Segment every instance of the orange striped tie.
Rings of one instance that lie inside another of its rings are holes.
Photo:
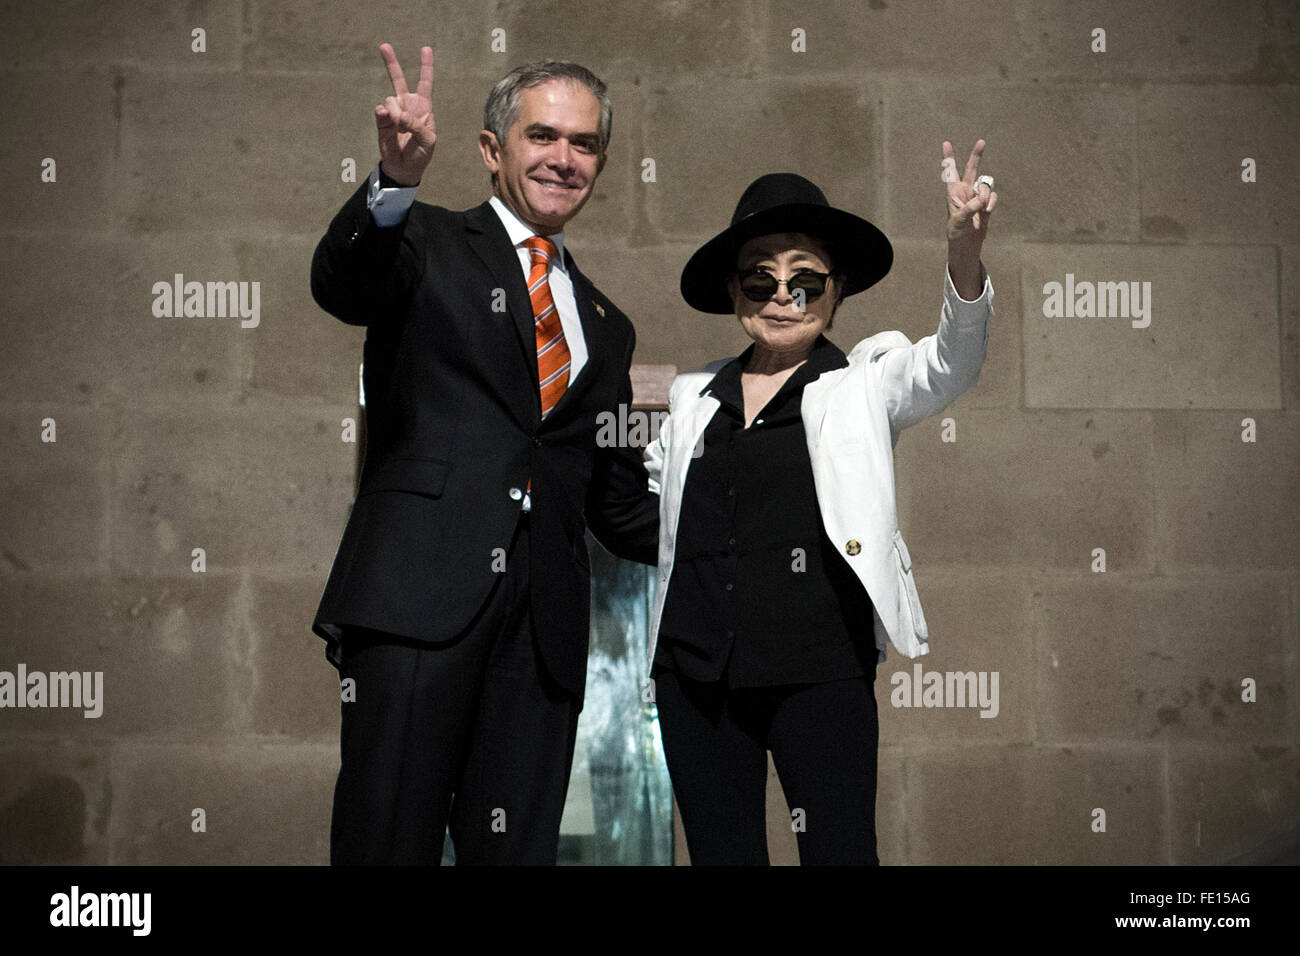
[[[528,279],[528,289],[535,319],[536,345],[542,418],[546,417],[562,397],[568,383],[571,355],[565,339],[561,322],[549,287],[548,272],[549,263],[558,253],[556,246],[548,238],[533,236],[524,241],[530,253],[532,264]]]

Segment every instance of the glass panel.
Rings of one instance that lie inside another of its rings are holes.
[[[627,865],[671,865],[673,861],[672,790],[662,749],[656,708],[648,693],[647,640],[656,576],[654,568],[612,557],[588,534],[592,568],[591,645],[584,707],[579,721],[573,767],[561,832],[559,863],[566,864]]]
[[[673,865],[673,797],[661,742],[656,705],[648,699],[648,628],[656,581],[655,568],[613,557],[588,534],[587,542],[592,564],[592,601],[590,650],[584,706],[579,719],[574,757],[560,837],[558,863],[562,865]],[[443,864],[454,863],[454,852],[449,834],[444,843]]]

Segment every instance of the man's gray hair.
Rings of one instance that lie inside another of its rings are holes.
[[[489,95],[484,110],[484,128],[493,133],[500,144],[504,144],[509,130],[518,117],[521,91],[556,79],[579,84],[593,93],[600,106],[599,132],[601,156],[609,143],[612,121],[612,108],[605,84],[589,70],[578,64],[565,61],[546,60],[525,64],[512,70],[497,83]]]

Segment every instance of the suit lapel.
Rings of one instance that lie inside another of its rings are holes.
[[[576,378],[571,376],[565,391],[560,400],[552,411],[551,416],[561,413],[567,406],[577,401],[581,395],[594,381],[598,380],[604,365],[612,359],[610,353],[613,346],[609,332],[609,323],[603,320],[597,310],[594,287],[579,269],[566,248],[565,257],[587,353],[586,361]]]
[[[509,317],[519,347],[516,354],[520,359],[519,369],[524,381],[530,382],[537,416],[541,415],[533,312],[526,285],[515,249],[499,218],[487,201],[465,213],[469,245],[491,273],[499,288],[504,290]]]
[[[519,348],[521,380],[529,383],[534,410],[534,423],[540,416],[540,398],[536,351],[535,321],[526,285],[515,250],[503,225],[487,201],[466,212],[467,237],[469,245],[491,273],[498,287],[505,291],[507,309]],[[597,310],[595,290],[566,249],[565,256],[587,352],[586,362],[576,378],[571,378],[562,397],[548,417],[548,422],[574,402],[600,375],[604,366],[614,358],[611,353],[615,346],[606,321]]]

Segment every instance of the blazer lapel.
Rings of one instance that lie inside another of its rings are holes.
[[[877,415],[872,406],[868,368],[851,365],[845,368],[830,370],[805,386],[801,406],[801,414],[819,502],[825,523],[833,517],[842,523],[846,515],[878,511],[885,499],[876,495],[862,496],[861,489],[887,489],[893,495],[892,447],[883,443],[876,427]],[[846,475],[846,463],[852,461],[852,467]]]
[[[712,380],[715,372],[689,373],[689,380],[684,385],[672,414],[673,421],[670,453],[672,457],[671,468],[672,474],[665,473],[663,483],[672,488],[675,500],[679,502],[691,461],[707,427],[722,403],[710,392],[702,395],[698,393]]]

